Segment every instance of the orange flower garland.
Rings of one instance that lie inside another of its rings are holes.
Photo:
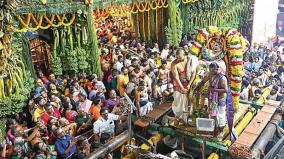
[[[35,31],[39,29],[47,29],[52,26],[53,27],[58,27],[62,25],[67,26],[69,26],[73,24],[75,20],[76,16],[75,12],[72,16],[72,17],[69,22],[65,23],[64,20],[66,19],[66,15],[64,13],[62,17],[58,15],[52,15],[52,16],[50,19],[49,17],[45,15],[41,15],[38,22],[32,13],[28,13],[26,18],[27,20],[27,22],[24,22],[24,21],[20,15],[18,16],[17,16],[19,21],[23,26],[23,28],[21,29],[15,30],[18,32],[23,32],[27,30]],[[48,25],[44,26],[42,26],[42,23],[44,19],[47,21]],[[30,27],[31,21],[31,19],[36,26],[35,28]],[[54,24],[55,16],[56,16],[59,22],[58,24]]]

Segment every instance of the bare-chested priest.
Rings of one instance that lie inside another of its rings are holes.
[[[195,78],[196,72],[196,68],[198,64],[198,59],[196,56],[190,55],[187,58],[183,49],[178,49],[176,53],[176,59],[172,62],[171,67],[171,71],[173,79],[174,91],[174,101],[172,104],[172,109],[175,115],[176,119],[183,119],[185,123],[186,121],[187,123],[187,118],[188,114],[184,113],[188,111],[189,101],[188,94],[191,86]]]

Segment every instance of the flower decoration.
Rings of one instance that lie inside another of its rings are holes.
[[[206,28],[199,29],[192,44],[190,48],[190,52],[194,55],[198,57],[207,61],[217,61],[222,59],[226,62],[228,66],[227,70],[229,81],[231,88],[235,110],[238,110],[239,100],[242,83],[242,78],[244,74],[243,63],[243,51],[246,45],[246,41],[237,30],[238,29],[226,27],[224,28],[219,28],[215,26],[210,26]]]

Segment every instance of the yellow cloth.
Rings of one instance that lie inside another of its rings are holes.
[[[162,61],[161,57],[157,57],[155,60],[157,66],[160,67],[162,65]]]
[[[129,80],[129,79],[128,75],[124,76],[126,75],[119,75],[118,78],[118,88],[120,95],[120,96],[124,96],[124,92],[126,91],[126,86],[123,84],[128,84]]]
[[[111,42],[114,44],[116,44],[118,40],[119,39],[115,36],[114,35],[111,39]]]
[[[45,109],[43,108],[44,109],[37,108],[34,112],[33,118],[35,122],[37,122],[39,117],[40,117],[45,113]]]

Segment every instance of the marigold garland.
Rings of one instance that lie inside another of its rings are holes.
[[[27,22],[25,23],[20,15],[16,17],[18,17],[19,22],[24,26],[22,29],[18,29],[15,31],[19,32],[23,32],[27,30],[34,31],[38,30],[39,29],[47,29],[51,27],[58,27],[62,25],[67,26],[69,26],[73,24],[75,20],[76,16],[75,12],[72,16],[72,17],[69,22],[65,23],[64,20],[66,19],[66,15],[64,14],[62,17],[62,18],[58,15],[52,15],[51,19],[49,19],[49,17],[45,15],[41,15],[38,22],[32,13],[28,13],[26,18],[27,20]],[[42,23],[44,19],[46,20],[48,24],[46,26],[42,26]],[[31,19],[36,26],[37,27],[29,27],[31,22]],[[56,16],[59,22],[58,24],[54,24],[55,16]]]
[[[31,18],[31,14],[33,13],[28,13],[27,16],[26,20],[27,18],[27,22],[25,23],[20,15],[17,16],[19,21],[20,21],[20,23],[25,27],[23,28],[28,28],[30,23]]]
[[[142,29],[143,41],[147,40],[144,38],[146,38],[145,31],[145,23],[144,14],[142,14]]]
[[[151,10],[154,10],[168,7],[167,0],[157,0],[153,1],[149,0],[150,1],[142,2],[132,3],[132,5],[130,6],[113,6],[103,9],[98,9],[94,10],[94,14],[96,18],[97,21],[102,20],[103,20],[109,17],[109,15],[116,16],[124,16],[128,14],[138,14],[139,12],[144,13],[142,12],[147,12]]]
[[[153,1],[151,2],[150,3],[150,8],[154,10],[156,10],[158,8],[157,1]],[[155,5],[155,7],[153,7],[153,2]]]
[[[156,36],[156,40],[158,43],[159,39],[158,37],[159,35],[158,19],[158,10],[156,10],[155,13],[155,19],[156,23],[155,24]]]
[[[200,0],[183,0],[181,1],[185,4],[190,3],[194,3]]]
[[[147,14],[147,23],[148,37],[148,41],[150,41],[151,37],[151,25],[150,18],[151,20],[150,14],[151,16],[150,11],[148,11]]]
[[[65,16],[64,14],[63,18],[62,23],[64,26],[68,26],[72,25],[76,17],[75,13],[74,15],[73,13],[71,20],[70,21],[66,23],[64,22]]]

